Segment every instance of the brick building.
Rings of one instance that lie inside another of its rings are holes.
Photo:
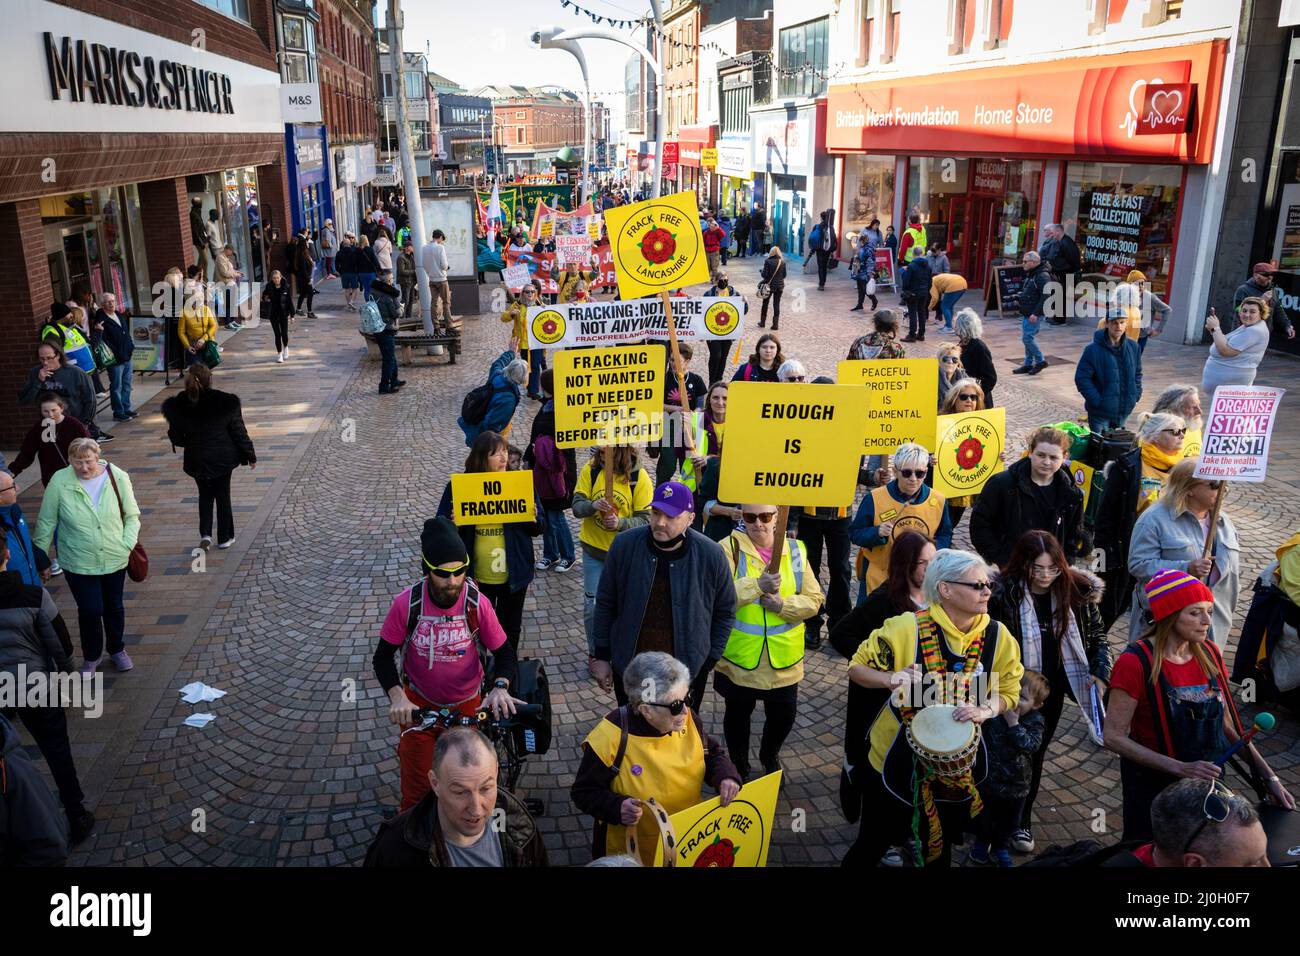
[[[374,23],[376,0],[323,0],[316,5],[320,19],[316,46],[324,126],[329,136],[333,182],[333,213],[336,226],[357,229],[365,204],[365,195],[375,174],[378,125],[376,114]]]
[[[170,268],[196,262],[188,210],[197,198],[205,220],[214,215],[221,241],[230,243],[250,280],[263,273],[263,231],[283,228],[289,217],[272,0],[16,0],[5,5],[6,28],[0,35],[0,49],[8,76],[22,82],[23,95],[10,97],[0,115],[0,239],[7,251],[0,268],[0,383],[0,447],[14,447],[37,413],[16,404],[16,394],[35,362],[36,335],[52,304],[83,292],[116,292],[120,306],[132,312],[137,369],[162,368],[165,320],[151,290]]]
[[[583,104],[580,96],[568,90],[552,87],[488,86],[475,91],[474,96],[487,97],[493,101],[493,120],[496,139],[502,154],[500,168],[502,174],[507,176],[552,172],[553,162],[564,147],[570,146],[580,151],[583,143]]]

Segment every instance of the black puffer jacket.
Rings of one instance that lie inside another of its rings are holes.
[[[1130,609],[1132,594],[1132,577],[1128,570],[1128,557],[1130,541],[1136,520],[1141,476],[1141,448],[1139,447],[1112,461],[1104,474],[1104,483],[1096,517],[1095,532],[1096,545],[1105,551],[1105,577],[1107,592],[1101,606],[1103,619],[1107,627]]]
[[[1073,568],[1074,587],[1080,599],[1072,609],[1083,643],[1091,675],[1109,683],[1112,662],[1100,608],[1106,589],[1102,579],[1088,572]],[[1020,607],[1024,597],[1024,582],[1000,575],[988,607],[988,614],[1005,625],[1017,642],[1021,643]]]
[[[1001,567],[1005,566],[1017,541],[1028,530],[1042,530],[1051,533],[1060,542],[1068,557],[1081,557],[1091,552],[1091,542],[1083,526],[1084,509],[1082,492],[1074,483],[1068,468],[1062,467],[1055,475],[1052,487],[1055,494],[1055,514],[1050,522],[1037,522],[1044,527],[1036,527],[1032,517],[1036,509],[1030,459],[1015,461],[1007,470],[988,480],[973,509],[970,521],[970,533],[973,546],[984,559]]]
[[[283,275],[278,286],[271,282],[267,283],[262,292],[262,313],[269,321],[284,320],[295,314],[292,302],[291,292],[288,280]]]
[[[256,463],[256,454],[242,418],[240,399],[236,395],[210,388],[195,403],[183,392],[166,399],[161,410],[168,423],[168,437],[174,446],[184,448],[184,472],[191,477],[206,479],[223,477],[242,465],[250,465]]]

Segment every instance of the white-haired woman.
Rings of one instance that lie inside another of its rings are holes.
[[[1103,574],[1107,590],[1102,603],[1103,618],[1107,629],[1130,607],[1132,582],[1128,570],[1129,549],[1133,528],[1139,515],[1156,501],[1173,467],[1181,460],[1187,424],[1180,416],[1163,413],[1143,414],[1138,431],[1138,447],[1110,463],[1104,473],[1105,480],[1098,508],[1095,529],[1095,545],[1105,551],[1106,570]]]
[[[1203,414],[1199,386],[1188,383],[1176,383],[1164,389],[1158,397],[1152,409],[1153,413],[1165,412],[1183,418],[1187,431],[1184,438],[1182,451],[1184,457],[1198,457],[1201,452]]]
[[[873,489],[863,499],[848,529],[851,543],[858,546],[857,573],[860,585],[857,603],[862,604],[867,595],[886,580],[893,535],[904,530],[915,530],[932,539],[938,548],[949,548],[952,538],[952,525],[944,497],[936,493],[924,483],[930,463],[930,452],[917,443],[904,443],[896,449],[892,461],[894,478],[884,485]]]
[[[471,447],[481,431],[493,431],[503,436],[507,436],[511,427],[513,415],[521,399],[521,388],[528,381],[529,369],[528,363],[518,357],[516,350],[520,341],[512,338],[509,348],[496,359],[489,370],[487,381],[491,385],[492,393],[487,410],[478,423],[466,422],[463,417],[458,417],[458,424],[465,436],[467,447]]]
[[[961,364],[966,374],[976,379],[983,388],[985,407],[994,408],[993,390],[997,382],[997,374],[990,351],[982,339],[983,328],[981,320],[974,310],[968,307],[958,310],[954,318],[954,328],[960,348]]]
[[[670,815],[706,800],[702,787],[707,783],[721,794],[723,806],[729,804],[741,790],[742,778],[723,747],[706,734],[697,714],[689,705],[690,675],[685,665],[663,652],[645,652],[633,657],[622,676],[629,703],[606,715],[584,739],[582,760],[570,792],[575,807],[594,818],[593,857],[625,852],[628,827],[635,827],[637,849],[643,864],[653,864],[660,833],[652,817],[642,809],[641,802],[651,798]]]
[[[69,467],[56,472],[46,488],[32,543],[48,553],[57,531],[57,557],[77,606],[83,658],[82,674],[93,674],[102,662],[107,634],[107,650],[118,671],[130,670],[133,664],[124,646],[125,615],[123,590],[128,560],[140,532],[140,512],[128,473],[100,459],[101,447],[93,438],[77,438],[68,447]]]
[[[802,362],[796,359],[788,359],[778,368],[778,381],[783,382],[805,383],[808,379],[806,368]]]
[[[890,618],[860,645],[849,667],[849,700],[845,731],[845,770],[856,805],[847,809],[861,813],[860,835],[843,861],[844,865],[875,866],[887,849],[914,840],[921,865],[948,866],[952,844],[962,842],[983,768],[981,761],[938,802],[902,731],[920,709],[930,704],[954,704],[953,720],[981,723],[1017,705],[1023,668],[1019,646],[1006,627],[987,615],[994,571],[977,554],[944,548],[931,559],[922,583],[927,609]]]
[[[1196,478],[1194,474],[1199,458],[1184,458],[1170,472],[1158,501],[1141,514],[1134,525],[1129,546],[1128,569],[1133,577],[1135,599],[1130,620],[1129,642],[1135,642],[1146,629],[1145,615],[1148,610],[1142,593],[1147,582],[1162,570],[1182,570],[1208,584],[1214,596],[1212,639],[1221,649],[1225,648],[1240,590],[1239,569],[1240,544],[1236,530],[1225,505],[1219,512],[1215,541],[1209,557],[1202,557],[1212,511],[1220,483]]]

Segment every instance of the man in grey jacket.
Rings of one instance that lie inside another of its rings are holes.
[[[439,229],[434,229],[431,235],[431,241],[425,245],[422,252],[421,265],[427,276],[431,297],[431,316],[434,322],[449,323],[452,318],[450,285],[448,276],[449,262],[445,246],[445,233]]]
[[[694,518],[693,494],[681,482],[669,481],[657,486],[652,502],[649,527],[632,529],[617,536],[609,552],[597,594],[594,624],[595,661],[591,671],[603,690],[613,689],[620,706],[628,701],[621,674],[635,655],[648,651],[663,651],[681,661],[692,675],[689,703],[698,711],[709,673],[723,654],[735,619],[736,601],[733,579],[726,559],[716,542],[690,528]]]

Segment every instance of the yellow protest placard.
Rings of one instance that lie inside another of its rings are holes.
[[[715,148],[710,148],[706,147],[701,150],[701,157],[700,161],[702,167],[711,169],[716,168],[718,159],[718,150]]]
[[[658,440],[662,433],[666,360],[666,349],[661,345],[562,350],[554,353],[553,363],[555,387],[556,447],[573,448],[603,445],[629,445]]]
[[[1086,511],[1092,488],[1093,479],[1095,470],[1090,466],[1078,461],[1072,461],[1069,466],[1075,484],[1084,494],[1083,507]]]
[[[856,386],[732,381],[728,395],[726,454],[722,458],[718,499],[731,502],[838,507],[851,505],[856,488],[860,456],[862,424],[867,408],[867,391]]]
[[[500,524],[536,520],[533,474],[531,470],[463,473],[451,475],[452,518],[456,525],[469,525],[485,523]]]
[[[698,868],[765,867],[767,859],[782,774],[779,770],[744,785],[732,803],[723,808],[720,796],[672,815],[669,819],[676,835],[676,866]],[[656,853],[655,866],[664,866],[662,841]]]
[[[935,450],[934,491],[947,498],[978,494],[988,479],[1002,469],[1001,457],[1005,444],[1005,408],[998,408],[941,416],[937,420],[937,446]]]
[[[904,442],[915,442],[933,452],[935,439],[935,420],[937,415],[938,363],[936,358],[864,360],[842,360],[837,367],[838,384],[860,384],[865,386],[870,397],[865,422],[865,436],[862,452],[866,454],[890,454]]]
[[[649,296],[691,285],[711,281],[698,218],[698,200],[694,192],[681,192],[673,195],[608,209],[604,213],[620,294],[625,299]]]

